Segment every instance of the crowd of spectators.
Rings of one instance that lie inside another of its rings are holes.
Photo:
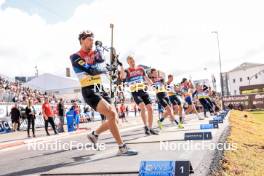
[[[23,86],[24,85],[20,82],[16,81],[11,81],[8,79],[0,76],[0,102],[5,102],[22,103],[26,103],[28,99],[34,100],[33,101],[34,104],[38,104],[42,102],[40,101],[43,101],[44,97],[48,96],[51,101],[57,102],[57,98],[53,95],[49,95],[47,92],[43,92],[38,90]]]

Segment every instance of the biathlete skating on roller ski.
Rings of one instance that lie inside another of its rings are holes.
[[[167,92],[169,97],[170,102],[171,102],[174,113],[174,115],[178,114],[179,116],[179,120],[182,124],[183,122],[183,110],[181,101],[179,97],[180,96],[182,96],[177,93],[177,84],[176,86],[173,82],[173,75],[169,74],[171,75],[168,75],[168,80],[166,84],[167,88]]]
[[[118,151],[117,155],[125,155],[123,156],[137,155],[138,152],[129,148],[123,141],[118,128],[117,123],[118,115],[115,108],[111,103],[111,99],[108,94],[104,90],[102,84],[102,74],[106,74],[109,69],[108,67],[104,68],[99,65],[104,62],[102,51],[103,49],[98,45],[95,50],[93,50],[94,38],[94,34],[90,31],[84,31],[79,34],[79,40],[81,47],[79,51],[71,55],[70,58],[74,72],[75,72],[80,82],[82,94],[84,99],[86,103],[96,111],[105,116],[107,120],[101,124],[98,128],[87,136],[91,143],[96,147],[98,142],[99,135],[108,130],[110,131],[115,140],[118,145]]]
[[[184,128],[181,122],[179,122],[175,119],[172,107],[171,106],[169,98],[167,94],[166,86],[164,78],[159,77],[156,69],[151,69],[150,76],[153,83],[153,86],[156,92],[156,97],[158,102],[164,109],[163,117],[160,119],[158,121],[159,128],[162,129],[163,127],[162,123],[166,117],[168,117],[174,122],[178,125],[179,128]]]
[[[145,134],[150,135],[150,134],[154,135],[158,135],[157,131],[153,129],[152,124],[153,126],[153,112],[152,103],[150,97],[148,93],[145,89],[146,87],[145,82],[147,82],[151,86],[152,82],[148,77],[143,67],[137,66],[136,66],[134,58],[132,56],[128,56],[127,58],[127,62],[129,66],[129,68],[125,69],[121,66],[121,78],[127,82],[129,86],[129,89],[134,100],[137,105],[140,109],[141,117],[144,124],[144,126]]]

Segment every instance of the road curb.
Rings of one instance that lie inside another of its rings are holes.
[[[7,142],[0,144],[0,151],[2,151],[6,149],[10,149],[14,148],[27,144],[39,142],[46,142],[57,139],[62,138],[69,137],[77,135],[84,133],[85,133],[92,130],[89,126],[88,128],[81,128],[77,131],[71,132],[60,133],[59,135],[47,136],[34,138],[28,139],[19,140],[14,142],[15,141],[9,142]],[[120,128],[123,129],[123,130],[132,126],[135,126],[133,125],[127,125],[129,126],[124,126]]]
[[[7,142],[0,144],[0,151],[6,149],[11,149],[11,148],[20,146],[25,144],[29,144],[35,142],[44,142],[52,140],[63,137],[72,136],[87,132],[88,131],[92,129],[90,128],[83,128],[77,131],[68,133],[69,132],[62,133],[58,135],[50,136],[40,137],[38,138],[26,139],[13,142]]]
[[[7,149],[5,148],[10,148],[25,144],[24,141],[17,141],[15,142],[11,142],[0,144],[0,150]]]

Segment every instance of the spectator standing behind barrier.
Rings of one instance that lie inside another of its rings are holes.
[[[49,98],[47,97],[45,97],[45,101],[43,105],[42,106],[42,112],[45,122],[45,128],[47,136],[51,136],[50,135],[48,131],[48,123],[50,123],[54,131],[55,135],[58,134],[55,127],[54,118],[54,114],[49,103]]]
[[[89,109],[88,106],[84,106],[83,110],[84,112],[85,117],[87,121],[87,122],[91,122],[92,120],[89,113]]]
[[[126,106],[126,114],[127,118],[129,114],[129,108],[130,107]]]
[[[20,116],[20,109],[19,111],[18,106],[16,103],[13,108],[12,106],[12,108],[10,114],[11,115],[12,127],[13,131],[19,130],[18,129],[18,127],[21,114]]]
[[[125,105],[122,103],[120,106],[120,117],[122,120],[122,122],[128,122],[126,119],[126,114],[125,116],[126,109]]]
[[[59,120],[60,120],[58,132],[62,132],[60,133],[64,132],[64,121],[65,111],[64,102],[62,98],[61,98],[57,106]]]
[[[73,105],[70,110],[74,110],[76,115],[73,117],[75,117],[74,121],[75,119],[76,129],[77,131],[79,129],[80,117],[80,109],[76,101],[75,102],[74,100]]]
[[[135,103],[134,108],[135,118],[137,115],[137,109],[138,111],[137,106]]]
[[[29,98],[28,102],[25,113],[26,113],[27,121],[28,122],[27,133],[29,138],[31,137],[30,134],[30,127],[32,123],[32,129],[33,137],[37,137],[35,135],[35,113],[36,113],[35,109],[33,105],[33,101],[30,99]]]

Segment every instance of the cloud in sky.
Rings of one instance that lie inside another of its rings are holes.
[[[162,70],[179,74],[186,73],[183,75],[174,75],[179,77],[191,75],[196,79],[201,78],[207,75],[208,77],[213,73],[218,76],[218,54],[216,36],[210,32],[215,30],[219,30],[219,34],[223,71],[228,71],[243,62],[263,62],[264,54],[263,45],[264,47],[264,25],[261,20],[264,15],[262,1],[231,1],[223,0],[219,1],[205,0],[198,1],[152,0],[126,0],[128,1],[114,0],[110,1],[105,0],[101,0],[86,4],[80,4],[75,10],[73,15],[69,19],[54,24],[50,24],[37,14],[29,14],[19,9],[7,7],[0,10],[0,20],[1,24],[0,35],[1,40],[0,47],[0,69],[2,74],[14,76],[17,75],[34,75],[34,65],[38,66],[40,73],[49,72],[63,75],[65,71],[65,67],[70,66],[68,56],[79,49],[79,44],[77,38],[79,32],[84,29],[89,29],[95,32],[96,38],[102,40],[106,45],[110,45],[110,32],[109,23],[115,23],[114,40],[114,44],[120,54],[122,62],[128,54],[133,54],[139,64],[143,64],[155,67]],[[0,0],[0,4],[5,2]],[[203,68],[207,68],[206,73]]]
[[[7,7],[18,8],[26,12],[31,15],[35,13],[36,13],[46,20],[48,23],[53,24],[62,21],[71,17],[73,12],[74,11],[76,7],[80,6],[82,4],[89,4],[93,2],[95,0],[55,0],[57,1],[49,0],[35,0],[31,1],[27,0],[5,0],[5,2],[2,7],[3,8],[5,9]]]
[[[5,2],[5,0],[0,0],[0,6],[2,6]]]

